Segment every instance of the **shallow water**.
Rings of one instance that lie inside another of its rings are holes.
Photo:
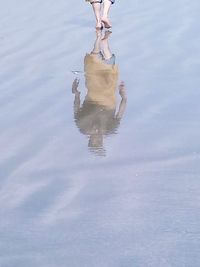
[[[67,1],[18,1],[1,2],[0,17],[0,78],[1,84],[0,107],[1,148],[0,161],[1,168],[0,177],[0,267],[23,267],[27,266],[60,267],[105,267],[109,266],[130,267],[175,267],[199,267],[200,227],[199,165],[200,155],[199,60],[200,56],[199,45],[199,0],[181,0],[167,1],[162,0],[132,1],[125,7],[119,1],[112,9],[113,30],[109,38],[110,49],[115,55],[118,68],[118,86],[123,80],[128,102],[124,106],[120,122],[109,132],[105,126],[105,120],[111,125],[106,112],[101,119],[102,124],[83,131],[74,116],[74,94],[72,94],[72,84],[76,77],[79,81],[79,86],[81,106],[87,94],[87,72],[84,67],[84,60],[86,53],[91,53],[96,37],[93,27],[93,15],[88,4],[80,0],[73,6]],[[121,100],[117,88],[115,111],[112,107],[112,118],[116,116]],[[98,138],[89,144],[89,140],[94,130],[98,133]],[[86,116],[87,125],[95,117],[90,108],[90,117]]]

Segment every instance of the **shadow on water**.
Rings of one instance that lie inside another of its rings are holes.
[[[90,54],[86,54],[84,60],[85,82],[87,93],[82,104],[81,105],[79,86],[79,79],[75,78],[72,85],[72,92],[74,95],[74,120],[81,133],[88,137],[88,146],[89,150],[100,156],[106,156],[106,150],[104,146],[104,137],[109,135],[116,134],[125,110],[127,101],[125,83],[122,81],[118,84],[119,76],[119,68],[115,62],[115,56],[111,51],[109,44],[109,39],[111,36],[111,32],[107,30],[104,34],[100,31],[97,31],[93,49]],[[122,98],[118,106],[117,99],[117,93]]]

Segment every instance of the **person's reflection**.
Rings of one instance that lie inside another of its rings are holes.
[[[97,34],[93,49],[90,54],[86,54],[84,62],[85,78],[85,83],[87,91],[83,104],[81,106],[80,96],[80,92],[78,91],[79,81],[76,77],[72,86],[72,92],[75,96],[74,105],[74,118],[77,126],[81,132],[89,137],[88,147],[99,155],[105,155],[105,150],[103,147],[103,142],[104,136],[116,133],[118,126],[119,128],[120,121],[124,113],[127,101],[124,82],[121,82],[118,87],[118,80],[119,72],[118,67],[115,63],[115,56],[111,52],[108,41],[111,32],[107,31],[102,38],[101,30],[95,34]],[[117,87],[120,97],[121,95],[121,101],[117,112],[116,113],[117,106],[116,93]]]

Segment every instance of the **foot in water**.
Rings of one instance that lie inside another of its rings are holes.
[[[103,38],[102,37],[102,41],[105,40],[107,40],[112,33],[110,30],[106,30]]]
[[[110,27],[111,29],[112,25],[108,18],[104,17],[102,17],[102,23],[104,24],[105,28],[109,29]]]
[[[96,26],[96,30],[102,30],[103,28],[102,22],[101,21],[97,21]]]

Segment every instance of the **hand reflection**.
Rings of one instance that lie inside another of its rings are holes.
[[[125,110],[127,99],[126,95],[125,84],[123,81],[118,85],[119,69],[115,62],[115,56],[110,49],[108,40],[111,34],[111,31],[106,31],[103,37],[101,31],[97,31],[93,49],[90,54],[86,54],[84,61],[85,79],[85,84],[87,89],[87,93],[81,106],[80,95],[80,91],[78,90],[79,84],[79,79],[76,78],[73,82],[72,87],[72,92],[75,96],[74,101],[74,118],[77,126],[82,134],[89,136],[88,148],[99,155],[105,155],[105,150],[103,147],[103,140],[105,136],[116,133]],[[117,108],[116,91],[118,87],[118,93],[122,97],[118,109],[116,113]]]

